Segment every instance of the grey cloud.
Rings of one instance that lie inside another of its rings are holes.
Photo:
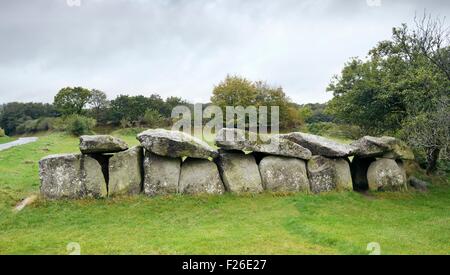
[[[392,27],[412,20],[415,12],[425,9],[443,15],[449,14],[450,8],[448,1],[395,1],[381,0],[381,7],[369,7],[366,0],[337,1],[257,0],[179,0],[175,1],[153,0],[81,0],[81,7],[69,7],[64,0],[50,0],[34,1],[16,0],[0,2],[0,94],[0,103],[16,100],[21,101],[52,101],[53,96],[61,87],[77,85],[105,90],[111,98],[121,93],[136,94],[159,93],[164,96],[181,96],[192,101],[208,101],[214,85],[228,74],[239,74],[255,80],[262,79],[284,87],[286,93],[297,102],[324,102],[332,96],[324,91],[333,74],[338,73],[345,61],[352,56],[364,56],[378,41],[389,38]]]

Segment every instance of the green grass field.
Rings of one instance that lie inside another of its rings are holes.
[[[425,178],[434,182],[428,193],[415,192],[362,194],[358,193],[332,193],[317,195],[298,194],[287,196],[268,194],[241,197],[232,195],[209,197],[174,196],[153,198],[142,196],[98,200],[64,201],[53,202],[40,200],[18,213],[11,211],[18,201],[28,196],[39,192],[38,160],[48,154],[78,152],[78,139],[61,134],[41,135],[38,142],[0,152],[0,254],[67,254],[67,243],[76,242],[81,245],[81,254],[368,254],[367,245],[372,242],[379,242],[382,254],[450,254],[450,188],[448,177]],[[138,144],[132,133],[121,137],[131,144]]]
[[[4,137],[0,137],[0,144],[2,144],[14,141],[15,140],[17,139],[11,137],[5,136]]]

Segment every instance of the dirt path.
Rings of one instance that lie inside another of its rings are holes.
[[[19,138],[19,139],[8,143],[2,144],[0,144],[0,151],[2,151],[13,147],[22,145],[34,142],[38,140],[38,138],[36,137],[27,137],[23,138]]]

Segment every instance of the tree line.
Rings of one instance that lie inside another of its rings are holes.
[[[12,102],[0,106],[0,127],[3,128],[7,135],[11,135],[50,130],[71,119],[78,118],[78,120],[88,124],[133,127],[147,126],[152,127],[161,127],[169,124],[171,111],[174,106],[188,104],[187,101],[177,97],[170,97],[164,100],[158,94],[153,94],[147,97],[141,95],[137,96],[121,95],[112,100],[108,100],[106,93],[95,89],[91,90],[81,87],[65,87],[57,93],[52,104],[42,103],[26,103]]]
[[[120,95],[110,101],[105,92],[95,89],[89,89],[82,87],[64,87],[55,96],[52,104],[40,103],[25,103],[13,102],[0,106],[0,127],[4,129],[7,135],[14,135],[55,129],[60,130],[67,130],[74,134],[82,134],[91,130],[95,125],[128,128],[153,127],[169,127],[174,122],[171,113],[173,108],[180,105],[187,106],[193,110],[193,104],[179,97],[169,97],[164,99],[158,94],[130,96],[126,95]],[[281,87],[274,87],[262,81],[251,81],[241,76],[228,76],[214,87],[211,102],[204,104],[205,109],[210,103],[219,106],[225,110],[225,106],[279,106],[280,114],[280,128],[287,130],[300,128],[306,122],[303,118],[301,106],[294,103],[288,98]]]

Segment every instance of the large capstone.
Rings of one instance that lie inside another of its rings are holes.
[[[171,194],[175,194],[179,192],[179,181],[181,166],[181,158],[177,158],[165,157],[154,154],[148,151],[145,151],[144,162],[144,193],[149,196],[164,195]]]
[[[187,158],[182,164],[181,168],[181,172],[179,184],[180,193],[187,194],[223,194],[225,191],[225,189],[221,179],[219,173],[217,166],[214,162],[202,159],[195,159]]]
[[[188,157],[205,159],[217,157],[218,153],[216,150],[203,141],[197,138],[179,131],[171,131],[163,129],[151,129],[138,134],[137,138],[145,149],[155,154],[174,158],[181,157]]]
[[[141,146],[137,146],[128,150],[114,154],[109,160],[109,176],[108,193],[110,196],[123,195],[133,195],[141,193],[143,178],[143,169],[142,165],[143,161],[143,150]]]
[[[375,191],[395,191],[404,190],[407,188],[406,184],[406,180],[404,171],[399,167],[395,160],[382,158],[371,163],[368,169],[367,175],[368,185],[370,190]]]
[[[263,158],[259,164],[259,168],[263,185],[265,189],[274,192],[299,192],[299,191],[308,193],[310,190],[310,186],[307,174],[305,161],[299,159],[275,156],[268,156]]]
[[[355,155],[361,157],[380,157],[384,158],[397,159],[412,160],[414,159],[414,155],[411,149],[403,142],[393,137],[386,137],[388,136],[378,137],[366,136],[350,144],[358,148]]]
[[[345,157],[353,155],[357,148],[353,146],[339,143],[323,137],[315,135],[298,132],[280,135],[281,138],[289,140],[295,143],[300,145],[305,148],[309,149],[313,155],[319,155],[327,157]]]
[[[263,191],[263,189],[259,170],[254,157],[250,154],[247,155],[241,152],[221,151],[217,163],[222,179],[227,191],[238,194],[243,193],[258,193]]]
[[[236,150],[256,152],[274,155],[298,158],[307,160],[311,158],[312,154],[309,150],[289,140],[280,138],[278,135],[270,135],[256,134],[256,133],[234,128],[223,128],[217,134],[215,142],[217,146],[225,150]]]
[[[313,156],[311,160],[308,161],[307,166],[311,189],[312,192],[315,193],[325,192],[333,190],[344,191],[348,191],[353,190],[352,181],[349,163],[347,159],[340,158],[336,159],[327,158],[322,156]]]
[[[62,155],[52,155],[44,158],[39,161],[39,172],[41,183],[40,192],[45,198],[52,199],[60,199],[99,198],[107,196],[107,186],[105,178],[102,172],[102,168],[98,161],[91,157],[86,155],[76,154],[66,154]]]
[[[120,139],[109,135],[96,135],[86,136],[80,136],[80,143],[79,147],[81,152],[84,154],[108,153],[113,153],[123,151],[128,149],[128,145]]]

